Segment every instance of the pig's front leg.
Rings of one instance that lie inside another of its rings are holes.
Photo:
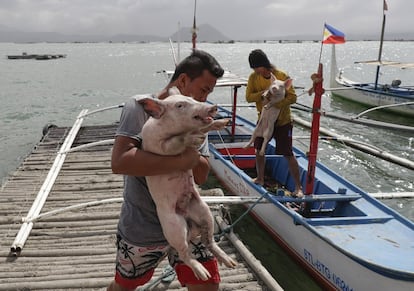
[[[231,120],[226,118],[227,119],[218,119],[213,121],[210,125],[206,127],[201,130],[203,133],[207,133],[208,131],[219,130],[223,129],[229,122]]]
[[[164,154],[173,155],[175,155],[183,152],[188,145],[187,146],[188,141],[189,143],[188,134],[180,134],[182,135],[178,135],[172,136],[162,141],[161,142],[160,146]]]

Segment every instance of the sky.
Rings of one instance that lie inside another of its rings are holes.
[[[104,35],[127,34],[169,36],[177,31],[179,27],[192,27],[194,11],[194,0],[0,0],[0,29],[43,32],[57,32],[67,34],[100,34]],[[380,34],[383,9],[383,0],[197,0],[196,25],[209,24],[231,39],[237,40],[254,39],[262,37],[293,35],[316,35],[323,32],[323,24],[326,22],[346,34]],[[404,33],[414,30],[414,0],[387,0],[388,7],[386,33]]]

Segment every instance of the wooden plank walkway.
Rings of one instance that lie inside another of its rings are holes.
[[[22,224],[22,218],[26,217],[41,187],[70,128],[55,127],[50,130],[25,159],[17,170],[11,174],[0,190],[0,290],[104,290],[114,276],[115,238],[121,203],[115,202],[68,211],[42,218],[35,222],[29,236],[20,253],[14,255],[10,249]],[[92,201],[122,197],[123,183],[122,176],[112,174],[110,166],[111,145],[101,145],[79,151],[68,153],[62,168],[40,213]],[[241,253],[229,239],[225,238],[219,243],[222,248],[239,262],[237,268],[231,269],[221,266],[222,281],[220,290],[281,290],[275,281],[266,286],[268,273],[254,257],[251,266],[241,257]],[[90,126],[81,128],[72,147],[92,142],[113,138],[116,125]],[[160,284],[149,290],[185,290],[175,279],[171,284]],[[156,270],[153,280],[157,278],[161,273],[166,261]],[[262,279],[258,279],[259,273],[266,274]],[[255,274],[251,267],[258,268]]]

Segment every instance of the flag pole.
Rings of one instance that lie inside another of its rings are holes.
[[[196,0],[195,0],[194,5],[194,17],[193,21],[192,36],[192,46],[193,52],[196,48],[197,31],[196,20]]]
[[[387,5],[386,0],[384,0],[383,3],[383,17],[381,33],[380,44],[378,59],[378,62],[380,65],[382,56],[382,51],[384,39],[384,34],[386,19],[386,11],[388,10],[388,6]],[[381,66],[379,65],[378,64],[376,72],[375,85],[375,90],[377,89],[379,77],[380,69]]]
[[[319,58],[318,63],[321,63],[321,59],[323,47],[324,34],[325,30],[325,24],[327,23],[324,23],[322,35],[322,39],[321,44]]]

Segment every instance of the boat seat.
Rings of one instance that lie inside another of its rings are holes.
[[[239,160],[243,159],[247,160],[248,159],[254,159],[257,157],[254,155],[243,154],[241,155],[236,154],[234,155],[223,155],[223,158],[228,159],[231,157],[233,159],[239,159]],[[266,159],[275,159],[282,158],[285,156],[281,155],[277,155],[273,154],[269,155],[267,154],[265,155]],[[296,155],[294,156],[298,157],[300,156]]]
[[[223,143],[214,144],[214,147],[217,149],[224,149],[241,148],[245,148],[243,147],[247,144],[248,138],[246,141],[242,142]],[[246,149],[248,149],[247,147]]]
[[[287,196],[274,196],[273,194],[271,198],[276,200],[280,202],[294,202],[298,203],[305,202],[320,202],[324,201],[345,202],[349,202],[357,200],[361,198],[361,195],[356,193],[352,194],[338,194],[334,193],[336,194],[323,194],[305,195],[304,198],[298,198]]]
[[[234,154],[236,155],[230,155],[224,156],[222,157],[227,158],[231,157],[233,159],[254,159],[257,157],[254,155],[240,155]],[[281,158],[284,156],[282,155],[265,155],[267,159],[268,158]]]
[[[354,224],[383,223],[393,219],[393,216],[389,215],[384,215],[380,216],[361,216],[343,217],[339,217],[311,218],[307,218],[308,223],[314,226],[321,225],[329,225],[350,224]]]

